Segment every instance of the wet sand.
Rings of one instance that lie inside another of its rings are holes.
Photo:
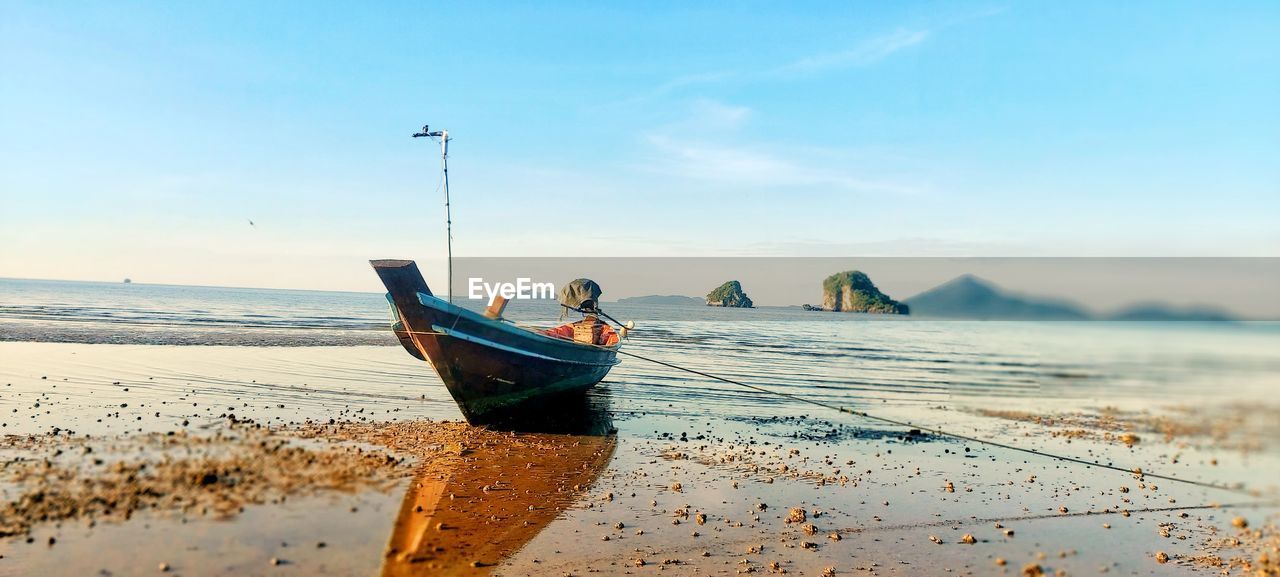
[[[465,427],[439,390],[399,376],[399,350],[355,347],[267,351],[246,347],[138,347],[2,343],[0,478],[3,500],[0,575],[383,575],[796,574],[804,575],[1275,574],[1280,557],[1276,407],[1264,404],[1142,407],[1044,407],[1028,402],[976,407],[920,406],[900,415],[972,435],[1195,479],[1242,484],[1262,495],[1243,495],[1077,465],[822,414],[742,417],[640,411],[608,396],[608,382],[584,408],[595,428],[556,433],[515,433]],[[292,370],[286,378],[279,367],[321,366],[344,355],[384,369],[385,378]]]

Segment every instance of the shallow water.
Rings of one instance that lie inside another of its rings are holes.
[[[1280,323],[992,322],[932,321],[870,315],[805,312],[796,308],[732,309],[611,304],[607,310],[616,317],[638,322],[625,347],[629,351],[827,401],[847,404],[965,402],[992,397],[1004,399],[1094,398],[1101,402],[1144,402],[1158,397],[1193,403],[1200,398],[1249,401],[1273,392],[1280,381]],[[387,325],[390,313],[380,294],[0,279],[0,340],[129,344],[341,346],[396,345]],[[642,402],[639,409],[662,410],[661,399],[704,408],[728,409],[778,405],[776,400],[630,358],[607,379],[623,399]],[[263,352],[265,364],[280,377],[330,376],[336,379],[417,379],[433,384],[431,372],[357,355],[341,364],[318,362],[285,365],[268,360],[275,352]],[[506,315],[517,323],[549,326],[558,322],[558,306],[544,301],[513,301]],[[478,310],[481,302],[461,303]]]

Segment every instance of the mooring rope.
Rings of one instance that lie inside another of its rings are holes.
[[[1158,479],[1257,497],[1257,493],[1249,491],[1240,486],[1234,486],[1205,481],[1200,481],[1144,471],[1140,468],[1128,468],[1092,461],[1072,456],[1050,453],[991,440],[979,438],[885,417],[793,394],[746,383],[629,352],[620,349],[618,353],[649,362],[719,381],[747,388],[762,393],[774,395],[798,402],[812,405],[896,426],[907,427],[937,435],[1034,455],[1087,466],[1093,466],[1142,477]]]

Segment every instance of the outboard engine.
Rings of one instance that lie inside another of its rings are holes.
[[[584,278],[578,278],[562,286],[559,292],[558,299],[563,308],[585,313],[599,313],[598,302],[602,291],[600,287],[595,281]]]

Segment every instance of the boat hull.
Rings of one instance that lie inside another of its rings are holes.
[[[402,345],[410,354],[431,364],[468,421],[473,424],[499,423],[545,405],[553,406],[568,396],[579,395],[600,382],[617,362],[617,348],[582,344],[541,334],[458,307],[432,295],[413,261],[371,261],[387,289],[395,320],[393,328]]]

